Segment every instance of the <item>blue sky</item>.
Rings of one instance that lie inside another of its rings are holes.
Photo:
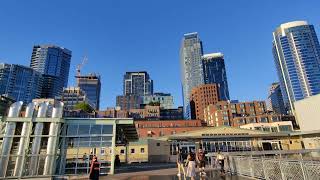
[[[162,0],[154,1],[148,0],[124,1],[120,0],[108,1],[71,0],[65,1],[40,1],[30,0],[26,1],[4,0],[0,2],[0,62],[29,65],[33,44],[54,44],[68,48],[73,52],[69,78],[69,85],[74,85],[75,66],[80,63],[84,53],[88,56],[89,60],[83,68],[82,73],[97,72],[102,76],[102,91],[101,104],[102,108],[114,106],[116,95],[122,94],[122,82],[123,74],[127,71],[148,71],[154,81],[155,92],[169,92],[175,97],[175,106],[182,105],[182,98],[180,78],[179,51],[181,40],[184,33],[197,31],[203,42],[205,53],[220,52],[224,53],[225,57],[230,94],[232,99],[247,100],[262,100],[266,98],[269,85],[277,79],[274,63],[271,51],[272,31],[282,23],[297,20],[306,20],[315,26],[318,37],[320,33],[320,0],[303,1],[299,0],[270,0],[266,1],[248,0],[225,0],[221,1],[213,0],[194,1],[184,0]]]

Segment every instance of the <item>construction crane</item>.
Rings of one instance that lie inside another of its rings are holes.
[[[77,76],[80,76],[81,74],[81,69],[86,62],[88,61],[88,57],[85,55],[83,58],[81,63],[77,65],[76,72],[77,70]]]

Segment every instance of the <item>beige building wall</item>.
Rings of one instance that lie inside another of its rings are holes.
[[[296,118],[301,130],[301,131],[305,131],[320,130],[320,94],[318,94],[299,101],[294,102],[295,112]]]

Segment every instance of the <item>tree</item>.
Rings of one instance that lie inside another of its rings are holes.
[[[93,108],[87,103],[83,102],[76,104],[74,107],[75,110],[81,110],[88,113],[92,113],[93,112]]]
[[[160,106],[160,102],[158,101],[154,102],[152,101],[147,105],[152,106]]]

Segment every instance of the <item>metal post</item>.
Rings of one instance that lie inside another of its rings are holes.
[[[51,122],[50,124],[49,135],[47,147],[46,160],[45,158],[44,170],[43,175],[51,175],[53,170],[53,166],[55,159],[55,154],[57,144],[57,140],[59,125],[58,123]]]
[[[4,177],[6,173],[8,164],[9,162],[9,158],[12,145],[13,141],[13,137],[15,132],[16,124],[15,122],[7,122],[6,125],[5,131],[2,144],[2,148],[0,160],[0,177]]]
[[[111,152],[112,150],[111,155],[111,159],[110,157],[111,161],[110,174],[114,174],[115,170],[114,172],[114,167],[115,163],[114,165],[115,155],[115,149],[116,133],[116,123],[117,125],[116,119],[113,124],[113,132],[112,143]]]
[[[27,139],[28,134],[30,134],[29,131],[29,127],[31,122],[24,122],[22,127],[21,138],[20,138],[18,150],[17,157],[14,170],[14,176],[21,176],[22,173],[24,156],[26,148],[25,146]]]
[[[300,161],[300,165],[302,172],[304,180],[308,180],[308,178],[305,171],[302,161]]]

